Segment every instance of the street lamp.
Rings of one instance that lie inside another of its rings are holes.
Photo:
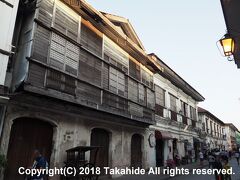
[[[226,34],[221,40],[220,38],[220,42],[223,49],[224,55],[229,57],[229,56],[233,55],[234,49],[234,42],[233,38],[231,38],[229,34]]]

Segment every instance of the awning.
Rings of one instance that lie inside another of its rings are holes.
[[[155,133],[155,138],[158,139],[172,139],[173,138],[171,134],[169,132],[165,131],[160,131],[156,130]]]

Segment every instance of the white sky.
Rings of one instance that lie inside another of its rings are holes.
[[[93,0],[87,0],[93,7],[99,10],[122,16],[129,19],[146,49],[147,53],[153,52],[157,55],[183,78],[207,99],[199,105],[208,110],[225,122],[233,122],[240,130],[240,85],[239,81],[240,75],[240,71],[233,62],[228,62],[226,58],[222,57],[215,43],[226,33],[226,28],[221,7],[220,0],[202,0],[200,1],[186,0],[181,1],[177,0]]]

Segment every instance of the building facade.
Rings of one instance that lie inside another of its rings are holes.
[[[214,149],[223,150],[228,150],[227,141],[227,137],[228,135],[226,131],[225,125],[226,124],[210,112],[204,109],[199,107],[198,110],[199,121],[202,123],[202,134],[206,137],[204,138],[205,144],[205,149],[208,150],[216,150]]]
[[[237,148],[237,144],[236,133],[240,131],[231,123],[225,123],[226,136],[227,142],[227,150],[231,151],[236,150],[237,150],[238,146]]]
[[[200,127],[197,112],[197,102],[205,100],[202,96],[164,63],[155,54],[146,54],[145,50],[129,21],[122,17],[97,11],[85,1],[38,0],[40,1],[20,1],[12,42],[17,50],[13,56],[8,59],[8,72],[6,77],[8,84],[7,92],[10,98],[7,104],[1,141],[1,148],[8,160],[8,166],[5,172],[5,179],[25,179],[17,174],[17,169],[22,166],[27,167],[32,165],[32,151],[38,148],[47,159],[51,167],[62,167],[66,158],[66,150],[78,146],[101,146],[96,166],[123,167],[141,167],[146,169],[156,166],[162,166],[167,159],[172,159],[177,154],[181,157],[189,156],[193,160],[200,147],[199,131]],[[58,175],[51,179],[60,179]],[[92,155],[88,154],[88,159]]]
[[[185,159],[189,162],[194,162],[198,157],[198,153],[201,149],[201,140],[199,136],[200,130],[200,125],[198,121],[197,112],[197,106],[198,102],[205,100],[200,94],[178,75],[160,59],[154,54],[149,55],[158,62],[160,66],[164,68],[164,72],[155,74],[154,76],[155,94],[156,103],[155,106],[155,115],[156,125],[152,126],[155,131],[156,145],[155,149],[156,153],[156,166],[164,166],[168,159],[175,159],[177,155],[181,159]]]

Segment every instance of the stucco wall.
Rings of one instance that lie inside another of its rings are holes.
[[[73,147],[81,145],[90,145],[91,130],[95,128],[100,128],[104,129],[109,132],[110,139],[109,146],[109,167],[123,167],[130,166],[131,160],[131,139],[132,135],[136,133],[142,135],[142,166],[147,169],[151,166],[155,166],[155,150],[149,146],[148,138],[151,132],[148,128],[116,123],[110,121],[90,120],[80,116],[80,115],[64,112],[54,112],[49,108],[35,107],[27,104],[25,105],[12,104],[8,107],[5,120],[4,131],[2,138],[1,147],[5,154],[7,154],[8,145],[11,128],[13,121],[18,118],[24,117],[28,117],[35,118],[46,121],[50,123],[54,126],[53,142],[53,146],[50,165],[53,167],[62,167],[66,158],[66,150]],[[57,177],[53,178],[57,180]]]

